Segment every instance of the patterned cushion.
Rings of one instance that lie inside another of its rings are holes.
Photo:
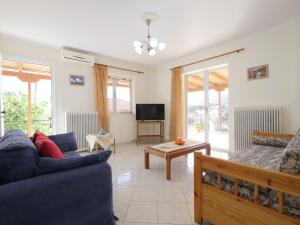
[[[261,145],[271,146],[278,147],[286,147],[288,143],[294,136],[295,135],[290,134],[278,133],[262,132],[258,131],[254,130],[256,131],[253,131],[252,142],[252,144]]]
[[[286,137],[276,137],[266,136],[256,135],[252,135],[252,144],[259,145],[264,145],[276,147],[286,147],[288,143],[290,140],[290,138]]]
[[[253,166],[262,167],[267,169],[274,170],[278,171],[278,166],[280,162],[282,155],[284,151],[284,148],[278,147],[269,146],[257,145],[251,145],[249,148],[242,151],[235,152],[231,153],[229,153],[229,159],[236,162],[248,164]]]
[[[284,152],[280,162],[279,169],[281,172],[285,172],[294,175],[300,175],[300,129],[299,129],[296,134],[293,138],[288,144]]]

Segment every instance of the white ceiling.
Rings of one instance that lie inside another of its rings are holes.
[[[250,34],[284,22],[300,14],[300,0],[83,0],[0,0],[0,33],[11,35],[49,44],[57,46],[67,46],[149,65],[154,64],[184,55],[226,41]],[[144,40],[146,33],[146,28],[141,18],[144,12],[157,12],[161,18],[151,26],[151,33],[161,41],[165,42],[167,46],[165,50],[154,56],[136,55],[132,44],[134,40]]]

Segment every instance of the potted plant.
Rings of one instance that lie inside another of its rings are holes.
[[[198,121],[194,123],[194,127],[195,127],[197,132],[199,133],[203,131],[204,127],[204,125],[203,121]]]

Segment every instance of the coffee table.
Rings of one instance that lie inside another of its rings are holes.
[[[174,158],[189,154],[197,150],[206,149],[206,154],[210,156],[210,145],[209,143],[201,142],[190,140],[186,140],[184,145],[178,145],[174,143],[176,142],[170,142],[162,144],[146,147],[144,150],[144,157],[145,169],[149,169],[149,155],[151,154],[165,159],[166,161],[166,179],[169,180],[171,179],[171,160]]]

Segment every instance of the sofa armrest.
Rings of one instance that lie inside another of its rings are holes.
[[[50,139],[60,148],[62,152],[75,151],[78,149],[76,140],[75,136],[73,132],[72,132],[70,133],[69,133],[53,135],[48,136],[49,138]]]
[[[115,220],[113,216],[112,195],[112,178],[111,167],[107,162],[100,163],[56,173],[47,174],[28,179],[15,182],[0,186],[0,224],[11,225],[52,225],[56,224],[65,225],[69,225],[73,224],[80,225],[115,225]]]

